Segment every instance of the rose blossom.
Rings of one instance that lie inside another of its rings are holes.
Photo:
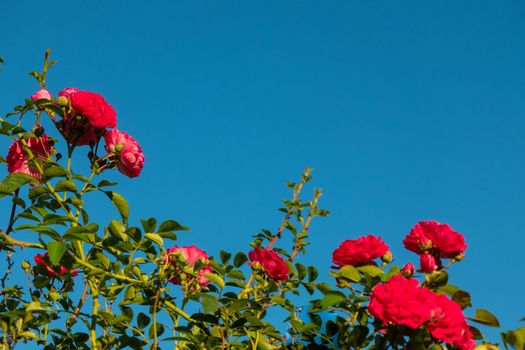
[[[369,235],[353,240],[346,240],[340,244],[338,248],[334,250],[332,259],[333,263],[341,266],[350,265],[363,265],[372,264],[374,259],[378,258],[386,254],[389,249],[382,239],[373,235]]]
[[[476,345],[473,339],[464,315],[460,306],[455,302],[443,294],[439,295],[435,294],[431,313],[430,322],[424,325],[429,331],[433,337],[439,340],[453,345],[462,350],[472,350]]]
[[[421,272],[428,273],[435,271],[438,267],[435,260],[434,256],[426,252],[426,253],[420,255],[420,268]]]
[[[8,166],[8,173],[24,173],[32,176],[39,181],[41,180],[41,175],[38,169],[34,166],[33,161],[45,160],[53,153],[53,148],[50,143],[47,135],[43,134],[40,138],[36,137],[27,138],[23,140],[15,140],[9,148],[6,159]],[[30,148],[34,160],[30,162],[28,157],[30,157],[25,148]],[[25,142],[25,147],[22,143]]]
[[[464,251],[467,247],[463,235],[455,231],[447,224],[442,224],[435,221],[421,221],[415,225],[403,241],[406,248],[418,254],[431,250],[435,251],[437,256],[444,258],[453,258]]]
[[[258,248],[260,247],[255,247],[254,250],[249,252],[249,258],[252,266],[256,266],[260,265],[266,274],[271,278],[275,280],[284,281],[289,278],[289,271],[284,259],[272,250],[264,249]]]
[[[166,250],[166,255],[163,262],[168,263],[174,267],[176,271],[174,275],[169,278],[169,281],[175,284],[181,284],[180,280],[176,274],[180,272],[180,267],[176,265],[176,260],[173,259],[173,255],[179,254],[189,267],[194,268],[198,261],[205,265],[205,266],[198,271],[198,283],[202,286],[207,286],[210,281],[204,277],[205,274],[212,273],[212,267],[208,264],[209,262],[207,253],[197,247],[193,245],[191,246],[185,246],[180,248],[177,246],[175,246]],[[192,277],[188,276],[188,281]]]
[[[89,123],[95,128],[114,128],[116,125],[116,113],[112,106],[99,94],[87,91],[84,91],[72,88],[68,88],[62,92],[59,96],[65,96],[69,98],[74,115],[80,115],[86,117]]]
[[[413,264],[409,262],[410,263],[405,264],[401,271],[401,274],[407,278],[412,277],[415,271],[415,268]]]
[[[67,88],[59,92],[59,105],[71,105],[71,110],[67,112],[60,124],[60,130],[66,139],[71,143],[77,145],[86,145],[97,142],[100,136],[104,135],[106,128],[112,128],[116,126],[116,113],[112,106],[100,95],[92,92],[84,91],[74,88]]]
[[[382,321],[384,325],[391,323],[404,325],[413,329],[416,329],[430,319],[431,309],[433,298],[433,292],[426,288],[420,286],[419,282],[415,279],[411,278],[408,279],[400,275],[395,275],[385,283],[376,285],[372,291],[368,308],[370,314]]]
[[[49,259],[48,257],[48,253],[47,252],[43,255],[44,254],[37,254],[34,258],[36,265],[44,266],[46,270],[49,277],[55,277],[64,275],[70,273],[72,278],[78,275],[78,269],[68,270],[65,266],[61,265],[60,266],[59,271],[57,271],[48,263]]]
[[[49,91],[43,88],[38,91],[31,96],[31,100],[41,100],[39,99],[51,100],[52,98],[52,97]]]
[[[105,148],[108,152],[116,155],[118,159],[117,164],[118,170],[130,178],[139,176],[143,167],[144,159],[144,155],[140,146],[133,138],[126,133],[114,129],[106,133],[104,137],[106,144]]]

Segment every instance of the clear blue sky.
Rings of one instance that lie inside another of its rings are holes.
[[[448,223],[466,236],[469,247],[465,261],[452,269],[453,282],[472,292],[474,306],[492,309],[506,328],[517,327],[525,312],[524,248],[525,148],[525,2],[519,1],[159,1],[4,1],[0,6],[0,55],[7,60],[0,75],[0,110],[2,114],[35,91],[35,83],[26,73],[41,66],[43,50],[50,47],[59,64],[50,71],[49,87],[53,94],[69,86],[102,93],[118,112],[119,128],[132,134],[142,145],[147,159],[142,177],[132,180],[119,177],[137,223],[139,217],[175,218],[194,230],[181,236],[181,244],[196,244],[216,256],[220,248],[245,251],[252,234],[264,227],[274,230],[282,218],[276,209],[288,194],[284,181],[296,179],[306,165],[315,168],[315,185],[323,189],[322,205],[333,213],[329,218],[316,221],[312,228],[312,243],[307,261],[328,272],[332,252],[342,240],[370,233],[381,235],[391,247],[399,264],[418,258],[402,248],[401,240],[417,221],[428,218]]]

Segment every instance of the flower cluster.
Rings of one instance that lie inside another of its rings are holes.
[[[144,157],[142,149],[135,139],[126,133],[115,129],[117,124],[116,113],[113,107],[99,94],[74,88],[67,88],[59,92],[58,99],[54,100],[50,92],[45,89],[41,89],[31,96],[31,101],[53,103],[62,108],[63,114],[61,120],[56,120],[52,111],[47,111],[52,115],[52,119],[60,132],[68,143],[73,146],[79,146],[88,145],[93,149],[103,137],[106,144],[105,148],[107,155],[99,160],[99,172],[107,168],[116,167],[120,172],[129,177],[138,177],[143,169]],[[21,140],[15,140],[9,151],[7,159],[10,173],[15,172],[21,172],[31,175],[40,181],[41,177],[41,170],[37,169],[31,160],[47,158],[52,152],[52,147],[48,140],[47,134],[40,137],[25,139],[25,143]]]
[[[391,324],[403,325],[413,329],[417,329],[422,326],[426,328],[435,339],[451,344],[462,350],[472,350],[475,346],[469,327],[459,305],[442,294],[437,294],[428,288],[422,287],[416,279],[395,275],[385,283],[374,286],[368,308],[370,314],[382,321],[385,326]]]
[[[455,231],[447,224],[442,224],[435,221],[421,221],[415,225],[403,241],[404,246],[409,250],[419,254],[420,258],[420,271],[428,273],[442,267],[442,258],[454,258],[459,260],[464,256],[464,251],[467,247],[463,236],[459,233]]]

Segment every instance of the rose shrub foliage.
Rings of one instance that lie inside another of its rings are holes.
[[[114,190],[116,184],[102,178],[114,168],[129,178],[140,176],[145,158],[139,143],[131,136],[115,128],[125,123],[101,94],[68,87],[55,94],[45,88],[47,71],[54,63],[46,51],[43,71],[30,73],[39,83],[37,91],[0,120],[0,134],[11,141],[6,158],[2,158],[8,174],[0,184],[0,197],[11,202],[0,236],[0,248],[6,260],[0,280],[0,322],[2,349],[11,349],[26,341],[42,349],[166,349],[463,349],[496,349],[496,345],[485,340],[473,323],[498,327],[497,319],[487,310],[477,309],[473,317],[466,317],[464,311],[471,306],[470,293],[448,283],[448,268],[464,258],[467,247],[463,236],[448,225],[432,221],[421,221],[415,225],[403,241],[405,247],[420,256],[419,270],[409,261],[401,268],[393,264],[394,256],[382,238],[374,235],[350,237],[334,249],[329,283],[319,282],[317,268],[302,264],[299,257],[306,252],[312,219],[329,215],[319,207],[320,191],[315,189],[312,199],[302,200],[303,186],[311,180],[311,170],[307,169],[298,183],[288,183],[293,198],[284,201],[282,222],[275,231],[262,229],[242,252],[232,254],[222,249],[216,258],[196,246],[176,246],[177,232],[189,229],[173,220],[142,219],[137,227],[124,197]],[[93,222],[84,202],[94,192],[100,192],[115,206],[116,218],[107,223]],[[502,345],[523,348],[524,328],[502,334]],[[86,159],[83,163],[72,155],[78,153]],[[23,274],[28,282],[21,284]]]

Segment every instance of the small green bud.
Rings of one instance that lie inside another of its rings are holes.
[[[125,145],[118,143],[120,144],[115,145],[115,151],[117,152],[121,152],[124,146]]]
[[[58,102],[60,106],[64,107],[68,105],[69,101],[67,97],[63,96],[59,96],[58,98]]]
[[[29,262],[25,261],[23,261],[21,265],[22,269],[27,273],[29,270],[31,266]]]
[[[384,254],[381,258],[382,261],[388,264],[388,263],[392,262],[393,258],[391,251],[389,250],[390,251],[386,251],[388,252]]]

